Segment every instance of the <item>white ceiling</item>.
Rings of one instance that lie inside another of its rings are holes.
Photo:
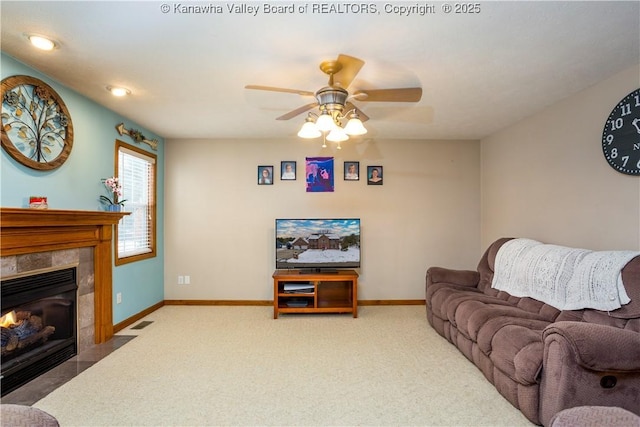
[[[473,14],[444,13],[442,2],[292,2],[272,0],[232,2],[90,1],[1,1],[1,47],[4,52],[165,138],[275,138],[295,136],[306,115],[286,121],[275,121],[278,116],[314,100],[301,95],[247,90],[244,85],[253,84],[315,91],[327,84],[327,77],[318,68],[320,62],[343,53],[363,59],[366,63],[348,90],[422,86],[420,103],[353,102],[370,117],[368,136],[383,138],[437,139],[479,139],[516,122],[564,98],[640,62],[640,1],[543,1],[479,2],[481,12]],[[294,5],[295,9],[305,4],[346,9],[347,5],[373,5],[378,13],[300,13],[265,13],[264,5]],[[61,47],[51,52],[36,51],[27,45],[25,33],[40,33],[56,39]],[[435,14],[403,16],[385,11],[385,5],[404,6],[432,4]],[[222,14],[177,13],[179,5],[221,6]],[[124,99],[114,98],[104,89],[108,85],[125,85],[133,93]],[[258,14],[228,12],[228,5],[246,5],[259,8]],[[169,13],[162,13],[162,4],[169,5]]]

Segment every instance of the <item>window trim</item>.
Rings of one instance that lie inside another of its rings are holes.
[[[156,257],[157,207],[157,155],[132,145],[116,139],[115,150],[115,171],[114,176],[118,176],[119,172],[119,155],[121,148],[125,151],[132,151],[140,154],[146,157],[153,159],[152,168],[152,192],[151,190],[152,202],[150,208],[152,219],[150,226],[151,232],[149,238],[151,251],[139,254],[120,257],[118,251],[119,224],[115,225],[114,248],[114,257],[116,266],[139,261]]]

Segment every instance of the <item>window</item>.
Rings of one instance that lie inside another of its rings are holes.
[[[131,213],[122,218],[116,228],[116,259],[115,264],[119,265],[153,257],[156,255],[156,203],[156,156],[136,147],[117,140],[116,145],[116,168],[118,177],[123,189],[122,199],[125,200],[125,211]]]

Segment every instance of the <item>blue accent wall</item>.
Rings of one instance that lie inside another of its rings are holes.
[[[118,139],[156,154],[158,159],[157,168],[157,254],[155,258],[127,264],[113,268],[113,316],[114,324],[121,322],[164,299],[164,139],[150,131],[62,85],[34,69],[29,67],[2,53],[0,71],[2,79],[15,75],[26,75],[38,78],[51,86],[64,101],[72,118],[74,133],[73,148],[66,162],[54,171],[39,171],[27,168],[14,160],[3,149],[0,161],[0,205],[4,207],[28,207],[29,196],[46,196],[51,209],[89,210],[103,210],[98,196],[106,194],[101,179],[114,175],[115,140]],[[134,128],[142,132],[148,139],[157,139],[159,143],[157,151],[151,150],[147,144],[136,144],[126,135],[120,136],[114,127],[123,122],[126,128]],[[116,304],[116,296],[120,292],[122,296],[122,304]]]

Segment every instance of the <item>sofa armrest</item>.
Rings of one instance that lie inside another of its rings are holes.
[[[550,325],[543,331],[543,338],[545,345],[552,340],[564,340],[574,355],[576,363],[583,367],[595,371],[640,372],[640,333],[609,326],[583,322],[561,321]]]
[[[480,277],[479,273],[477,271],[465,270],[456,270],[439,267],[430,267],[427,271],[427,275],[426,279],[428,288],[431,283],[447,283],[461,286],[472,287],[477,287]]]

